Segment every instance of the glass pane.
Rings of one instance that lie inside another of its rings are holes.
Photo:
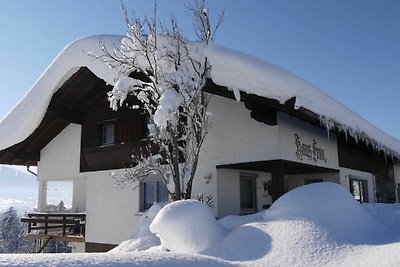
[[[166,187],[164,183],[162,182],[158,182],[158,201],[159,203],[166,202],[169,200],[169,195]]]
[[[143,192],[144,198],[143,206],[144,210],[145,210],[149,209],[156,200],[155,197],[156,183],[152,182],[148,182],[143,184],[144,188]]]
[[[361,199],[360,190],[360,186],[359,181],[355,180],[351,180],[350,182],[351,186],[351,192],[355,198],[356,200],[360,201]]]
[[[368,196],[367,181],[360,181],[360,186],[361,192],[360,194],[362,203],[363,202],[368,202]]]
[[[103,125],[103,144],[114,144],[114,132],[115,130],[114,123],[108,123]]]
[[[253,192],[253,181],[251,180],[241,179],[240,182],[240,205],[241,209],[250,209],[254,207]]]

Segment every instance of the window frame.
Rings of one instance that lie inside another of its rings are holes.
[[[349,189],[351,194],[352,194],[356,201],[357,201],[360,203],[369,203],[368,183],[368,180],[360,178],[355,176],[349,175]],[[358,183],[358,188],[359,188],[358,192],[360,197],[358,200],[356,197],[353,193],[354,186],[353,186],[352,182],[354,182]],[[365,184],[365,188],[364,186]]]
[[[99,146],[110,146],[116,144],[116,119],[109,119],[111,120],[106,120],[99,123]],[[106,128],[108,127],[111,126],[113,127],[113,132],[112,130],[113,135],[112,137],[112,141],[108,142],[106,142]]]
[[[257,212],[257,180],[258,174],[248,173],[240,173],[239,182],[239,201],[240,215],[252,214]],[[242,207],[242,199],[241,182],[244,181],[249,181],[253,184],[251,184],[252,206],[250,207]]]
[[[140,183],[140,202],[139,200],[140,205],[139,212],[144,212],[148,210],[154,202],[160,203],[169,201],[170,199],[167,188],[164,182],[161,178],[157,177],[149,177]],[[145,200],[146,196],[146,192],[145,190],[146,184],[150,184],[151,183],[156,185],[153,190],[154,190],[153,193],[154,199],[150,205],[150,206],[145,205],[148,204]],[[162,192],[161,187],[165,186],[165,190],[166,191]],[[166,194],[166,199],[161,199],[161,197],[165,194]]]

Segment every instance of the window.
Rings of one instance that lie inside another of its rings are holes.
[[[245,175],[241,175],[240,178],[240,213],[242,214],[246,214],[255,213],[256,211],[256,193],[255,176]]]
[[[316,183],[323,182],[323,179],[305,179],[304,181],[304,185],[306,185]]]
[[[355,178],[352,176],[351,175],[349,179],[350,191],[352,195],[353,195],[355,199],[361,203],[366,202],[368,202],[368,188],[367,181],[365,180]]]
[[[168,191],[165,185],[162,181],[151,181],[147,182],[143,182],[141,185],[141,211],[145,211],[150,208],[153,204],[154,202],[163,203],[161,202],[166,202],[169,200],[169,196]]]
[[[101,141],[100,145],[110,145],[115,143],[115,121],[113,120],[109,121],[107,121],[100,123],[101,136],[100,141]]]

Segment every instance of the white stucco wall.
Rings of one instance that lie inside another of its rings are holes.
[[[86,241],[102,243],[117,244],[127,239],[133,234],[137,227],[140,216],[136,215],[139,210],[139,190],[132,190],[132,186],[124,189],[118,189],[114,187],[114,181],[110,175],[110,171],[88,172],[82,173],[79,171],[80,167],[80,145],[81,127],[78,125],[70,124],[41,151],[41,159],[38,165],[38,180],[44,185],[49,181],[73,181],[73,197],[72,210],[81,212],[85,210],[87,215],[86,222]],[[43,212],[45,209],[45,186],[39,197],[42,199],[40,205]]]
[[[281,159],[307,164],[336,169],[338,169],[338,154],[336,136],[331,133],[328,136],[328,132],[310,124],[293,117],[285,113],[278,112],[279,138]],[[323,150],[326,161],[315,157],[309,158],[302,154],[300,159],[296,154],[297,150],[295,135],[296,133],[299,137],[300,144],[310,145],[312,150],[313,141],[316,141],[315,147]]]
[[[335,173],[319,173],[305,174],[289,175],[285,175],[285,181],[287,184],[287,191],[289,191],[295,188],[305,185],[305,180],[308,179],[322,179],[323,182],[330,182],[340,184],[340,176],[339,172]]]
[[[270,173],[262,172],[249,171],[245,171],[230,169],[218,169],[217,173],[218,177],[218,185],[219,207],[219,212],[218,217],[221,218],[233,214],[240,214],[240,178],[241,174],[255,176],[256,184],[256,199],[257,211],[263,210],[263,205],[272,205],[272,198],[268,194],[263,188],[263,183],[271,180]]]
[[[50,180],[71,180],[85,177],[79,172],[80,168],[80,153],[81,131],[81,125],[70,124],[44,148],[42,150],[40,154],[40,160],[38,164],[38,175],[39,179]]]
[[[88,242],[118,244],[128,238],[135,233],[140,216],[138,216],[139,206],[139,189],[133,190],[131,186],[123,189],[118,189],[114,187],[114,181],[107,170],[98,172],[90,172],[86,173],[87,177],[87,199],[86,203],[87,211],[86,240]]]
[[[220,165],[247,162],[276,159],[280,157],[278,130],[278,126],[271,126],[256,121],[250,117],[250,111],[244,107],[244,103],[213,95],[208,109],[212,114],[212,125],[202,147],[199,164],[193,188],[193,195],[201,194],[208,195],[212,195],[215,203],[214,215],[219,217],[224,216],[231,210],[233,214],[237,214],[237,208],[228,207],[227,200],[240,201],[232,199],[239,196],[238,194],[228,196],[222,188],[229,185],[222,185],[226,182],[229,184],[229,180],[220,179],[217,173],[216,166]],[[203,177],[213,177],[207,182]],[[222,191],[217,193],[217,188]],[[219,202],[221,197],[222,204]]]

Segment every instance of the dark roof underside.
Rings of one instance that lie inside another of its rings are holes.
[[[71,123],[81,124],[86,110],[94,100],[104,96],[109,89],[104,81],[95,76],[88,68],[84,67],[78,71],[53,95],[44,117],[40,124],[32,134],[23,141],[6,149],[0,151],[0,164],[24,165],[29,166],[36,166],[40,158],[40,151],[56,136]]]

